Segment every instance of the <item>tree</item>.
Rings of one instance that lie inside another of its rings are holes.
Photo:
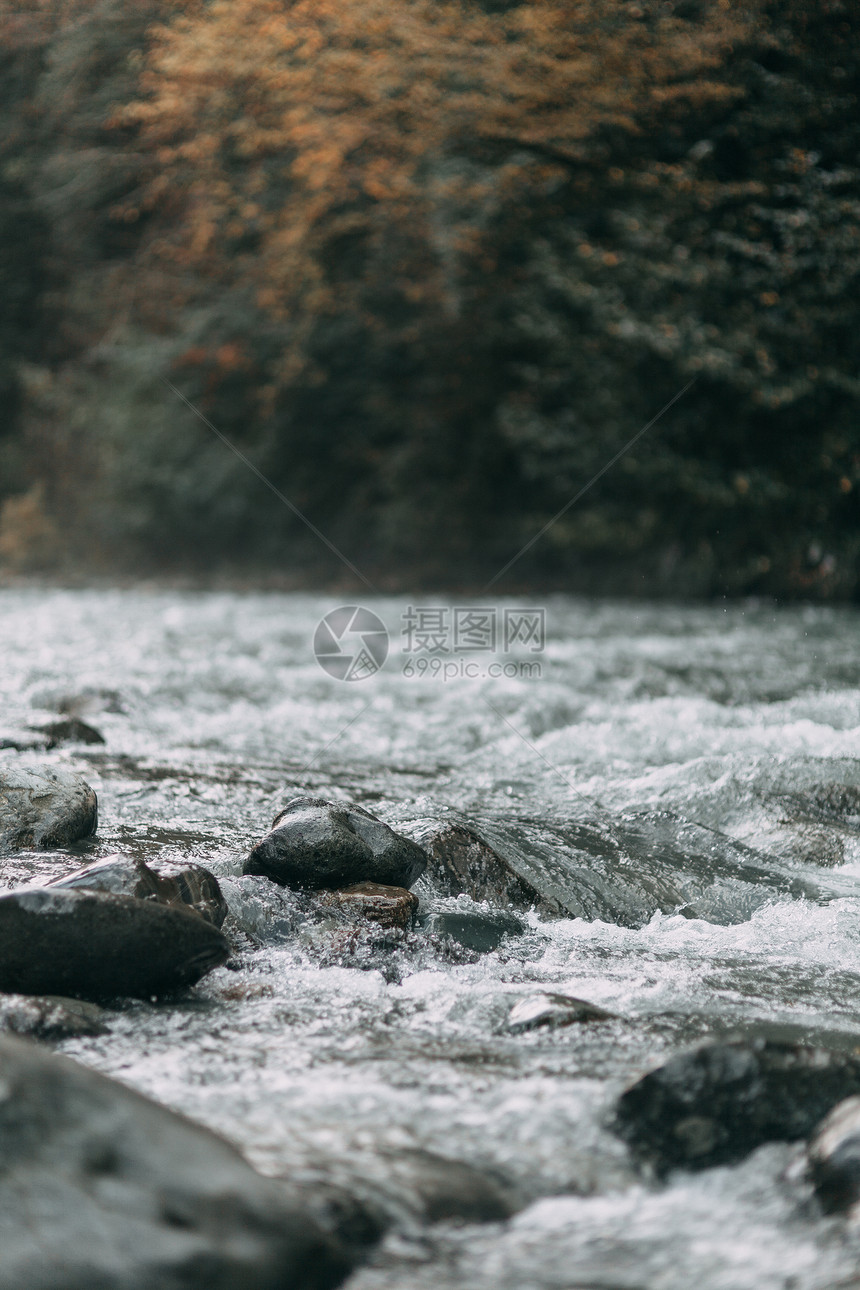
[[[632,10],[626,0],[561,0],[502,7],[385,0],[278,3],[274,0],[218,1],[183,11],[155,33],[142,80],[145,96],[117,115],[117,123],[134,126],[154,164],[141,191],[118,214],[127,219],[146,213],[151,228],[143,258],[141,317],[153,328],[166,300],[150,289],[157,272],[171,298],[200,304],[212,290],[249,291],[265,322],[243,336],[219,334],[177,357],[176,379],[227,431],[252,442],[265,469],[318,517],[380,562],[394,550],[414,563],[436,553],[438,571],[466,552],[488,520],[517,502],[519,463],[498,431],[499,353],[481,337],[521,275],[507,250],[512,227],[530,235],[535,215],[555,210],[571,175],[600,173],[614,147],[638,148],[660,121],[730,102],[734,91],[712,74],[744,28],[722,5],[713,5],[707,22],[689,22],[668,9]],[[500,532],[489,557],[506,548]]]

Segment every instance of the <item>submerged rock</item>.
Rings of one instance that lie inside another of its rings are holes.
[[[339,908],[350,917],[379,924],[384,927],[406,929],[411,927],[419,902],[416,895],[404,888],[365,882],[347,888],[325,893],[321,898],[321,903]]]
[[[75,999],[58,996],[31,996],[7,994],[0,996],[0,1031],[47,1040],[56,1040],[84,1036],[95,1036],[107,1033],[106,1013],[95,1004]]]
[[[47,738],[47,749],[53,749],[65,743],[105,744],[105,739],[97,729],[75,716],[71,716],[62,720],[53,722],[41,729],[42,734]]]
[[[518,1208],[510,1191],[501,1181],[465,1162],[447,1158],[425,1149],[380,1152],[380,1161],[388,1187],[394,1186],[419,1219],[427,1223],[457,1220],[469,1223],[498,1222],[509,1218]]]
[[[348,1144],[342,1159],[333,1160],[318,1156],[283,1179],[290,1193],[300,1198],[304,1192],[322,1226],[353,1246],[377,1241],[389,1228],[410,1229],[440,1222],[485,1223],[506,1221],[522,1204],[513,1186],[495,1173],[425,1149],[384,1147],[371,1151],[357,1142]]]
[[[290,1202],[278,1184],[257,1174],[228,1142],[114,1081],[29,1043],[0,1038],[0,1163],[0,1290],[75,1290],[87,1286],[105,1290],[207,1290],[241,1286],[243,1290],[326,1290],[339,1284],[350,1269],[338,1244],[323,1233],[306,1209]]]
[[[251,939],[253,943],[267,942],[282,943],[293,938],[313,915],[315,894],[295,891],[277,885],[262,876],[246,875],[221,878],[219,885],[229,906],[229,916],[224,928],[231,936],[237,931]]]
[[[114,855],[47,884],[50,888],[95,890],[147,900],[194,911],[214,926],[220,928],[229,911],[215,875],[202,866],[187,862],[172,862],[157,860],[147,863],[142,860]]]
[[[415,843],[396,833],[361,807],[309,796],[291,800],[275,819],[271,831],[251,852],[243,866],[243,873],[262,875],[282,885],[300,889],[335,889],[366,881],[390,886],[409,887],[418,879],[426,864],[426,854]]]
[[[824,899],[849,893],[829,878],[809,882],[778,862],[710,828],[661,812],[645,815],[629,813],[614,820],[579,822],[480,819],[471,827],[463,823],[424,818],[400,825],[427,851],[429,862],[424,880],[439,896],[463,895],[513,910],[536,909],[543,916],[600,920],[630,927],[643,927],[656,912],[675,913],[720,924],[746,922],[757,909],[776,898],[788,896]]]
[[[522,910],[533,908],[545,914],[559,916],[565,913],[564,906],[558,901],[544,896],[527,874],[518,871],[512,863],[499,854],[478,834],[464,825],[437,821],[418,821],[411,834],[429,856],[425,879],[439,895],[450,897],[466,894],[476,901],[487,901],[495,905]]]
[[[229,957],[229,945],[218,929],[186,910],[104,892],[37,888],[0,895],[0,990],[26,994],[58,994],[97,1000],[125,997],[153,998],[192,984]]]
[[[792,1141],[805,1137],[837,1102],[860,1091],[860,1057],[855,1051],[845,1052],[754,1037],[711,1041],[677,1056],[639,1080],[619,1098],[614,1127],[641,1160],[651,1162],[661,1174],[676,1165],[695,1169],[740,1161],[759,1145],[769,1141]]]
[[[489,952],[496,949],[507,936],[521,936],[525,930],[524,924],[516,917],[505,911],[481,912],[449,910],[438,910],[425,915],[418,921],[425,932],[443,938],[450,938],[466,948],[479,952]]]
[[[96,833],[98,819],[97,795],[79,774],[53,766],[34,766],[2,765],[0,769],[0,851],[30,848],[34,849],[64,846]]]
[[[540,1027],[557,1028],[577,1023],[615,1019],[615,1015],[598,1006],[570,996],[554,993],[541,993],[520,1000],[511,1010],[508,1016],[507,1029],[513,1033],[520,1033]]]
[[[47,740],[45,736],[33,728],[20,729],[13,727],[0,727],[0,749],[7,749],[22,752],[36,753],[47,749]]]
[[[846,1099],[834,1108],[819,1127],[808,1149],[809,1172],[822,1206],[827,1213],[840,1212],[853,1208],[860,1200],[860,1096],[855,1095]]]

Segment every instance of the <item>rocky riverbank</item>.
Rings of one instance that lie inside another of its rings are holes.
[[[15,1164],[6,1172],[0,1286],[59,1290],[87,1279],[121,1290],[172,1285],[330,1287],[341,1283],[393,1230],[443,1222],[504,1223],[528,1203],[513,1179],[431,1153],[387,1153],[390,1184],[401,1177],[406,1196],[374,1195],[335,1178],[324,1156],[281,1184],[265,1180],[219,1139],[116,1084],[48,1053],[35,1042],[108,1035],[128,999],[175,1001],[220,965],[240,974],[249,951],[265,963],[266,945],[299,947],[314,963],[377,972],[390,983],[433,963],[471,962],[525,937],[540,938],[542,921],[563,918],[597,892],[620,923],[626,911],[676,900],[674,913],[695,919],[690,900],[698,898],[715,922],[735,922],[775,894],[826,900],[828,895],[786,883],[771,863],[717,833],[662,816],[577,828],[565,835],[575,861],[496,831],[497,848],[467,823],[422,817],[393,828],[354,802],[305,795],[292,797],[241,862],[241,873],[222,882],[204,865],[113,854],[39,886],[31,884],[0,896],[0,1030],[31,1041],[0,1039],[0,1071],[8,1089],[0,1119],[0,1153]],[[629,1147],[629,1178],[665,1179],[674,1168],[701,1170],[739,1162],[766,1142],[809,1141],[806,1175],[823,1213],[860,1213],[857,1157],[860,1068],[856,1044],[818,1043],[760,1027],[754,1033],[715,1036],[670,1057],[620,1093],[605,1126]],[[0,767],[4,854],[90,838],[97,827],[97,794],[82,778],[44,765]],[[518,997],[502,1026],[510,1036],[629,1022],[592,1001],[546,991]],[[617,879],[619,855],[645,838],[655,861]],[[20,1214],[18,1171],[26,1171],[31,1200]],[[221,995],[240,1001],[254,989],[240,986]],[[68,1216],[59,1227],[48,1218],[55,1210]]]
[[[18,1102],[5,1123],[35,1126],[8,1184],[18,1198],[29,1175],[51,1199],[49,1168],[64,1159],[62,1208],[80,1187],[79,1224],[42,1232],[51,1259],[64,1238],[73,1261],[92,1246],[88,1285],[124,1275],[159,1286],[208,1273],[230,1284],[300,1283],[293,1247],[276,1244],[257,1207],[299,1216],[322,1270],[358,1290],[554,1290],[571,1283],[655,1290],[831,1290],[852,1285],[860,1258],[855,1180],[860,918],[858,799],[860,685],[856,685],[856,623],[837,614],[643,609],[555,603],[542,682],[412,685],[390,668],[360,686],[337,685],[318,669],[308,643],[325,607],[315,598],[4,592],[0,625],[1,772],[38,786],[0,859],[0,906],[21,952],[0,995],[0,1030],[50,1063],[56,1054],[231,1144],[247,1160],[250,1206],[216,1232],[211,1209],[243,1184],[239,1174],[181,1175],[182,1205],[165,1192],[172,1159],[142,1111],[150,1155],[137,1154],[130,1119],[119,1117],[132,1156],[89,1173],[85,1115],[50,1127]],[[93,1143],[101,1142],[100,1115],[121,1116],[100,1084],[93,1094]],[[78,837],[53,843],[39,802],[57,825],[77,818]],[[96,832],[72,806],[98,795]],[[7,1247],[25,1262],[35,1255],[22,1236]],[[51,1216],[32,1208],[32,1232]],[[377,607],[395,622],[400,605]]]

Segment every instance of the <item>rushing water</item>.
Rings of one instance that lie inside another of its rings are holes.
[[[606,1122],[619,1090],[658,1059],[706,1033],[767,1022],[860,1045],[860,617],[849,609],[625,605],[554,599],[547,604],[547,640],[539,676],[405,677],[400,629],[405,601],[367,600],[392,632],[392,652],[382,672],[354,684],[331,679],[312,656],[313,629],[336,602],[317,596],[21,590],[0,592],[0,725],[16,729],[48,720],[68,696],[86,697],[84,716],[103,732],[105,747],[76,746],[39,756],[82,769],[100,795],[99,838],[68,853],[26,854],[3,863],[2,884],[39,881],[115,851],[196,860],[214,869],[264,943],[243,954],[241,971],[218,970],[180,1002],[119,1010],[106,1036],[65,1042],[64,1050],[225,1134],[260,1168],[310,1192],[320,1179],[399,1211],[397,1223],[348,1290],[539,1290],[590,1287],[594,1290],[817,1290],[860,1285],[860,1236],[842,1220],[821,1218],[803,1174],[803,1145],[766,1145],[741,1164],[654,1183],[636,1173]],[[277,903],[240,897],[241,858],[296,788],[360,802],[396,824],[429,817],[469,820],[512,845],[561,856],[574,827],[611,837],[620,819],[684,817],[754,847],[786,881],[780,889],[729,886],[718,922],[655,907],[630,916],[618,871],[607,871],[604,898],[614,917],[548,921],[531,914],[527,935],[483,956],[392,950],[392,964],[321,954],[319,945],[277,933]],[[509,1223],[426,1225],[412,1200],[406,1164],[420,1148],[471,1164],[505,1182],[519,1210]],[[512,1003],[542,987],[605,1005],[616,1020],[515,1035],[504,1024]]]

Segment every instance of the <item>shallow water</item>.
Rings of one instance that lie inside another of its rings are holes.
[[[44,879],[115,851],[199,860],[213,869],[265,943],[242,953],[240,971],[220,969],[181,1001],[118,1011],[107,1036],[65,1042],[63,1050],[215,1128],[237,1143],[257,1166],[309,1190],[319,1178],[381,1201],[399,1220],[349,1290],[420,1290],[424,1287],[752,1290],[860,1285],[860,1237],[842,1221],[821,1218],[802,1173],[802,1146],[766,1145],[741,1165],[653,1183],[637,1175],[607,1123],[617,1092],[652,1063],[704,1034],[768,1022],[842,1043],[860,1044],[860,617],[849,609],[620,605],[555,598],[547,604],[547,642],[539,677],[440,679],[403,676],[400,625],[406,601],[366,600],[392,631],[392,653],[381,673],[356,683],[337,682],[321,670],[310,647],[316,623],[336,602],[317,596],[24,590],[0,591],[0,727],[16,730],[48,721],[66,697],[87,697],[81,714],[104,734],[106,746],[70,746],[38,758],[81,768],[100,795],[99,838],[65,853],[25,854],[0,863],[3,886]],[[602,918],[549,920],[530,914],[528,934],[487,955],[444,956],[412,947],[390,951],[389,960],[321,954],[319,943],[279,933],[277,899],[240,897],[241,859],[295,789],[355,800],[403,827],[428,816],[471,821],[501,846],[557,859],[585,829],[613,844],[638,820],[694,820],[758,851],[768,882],[742,863],[716,895],[687,878],[693,907],[675,913],[670,899],[624,895],[667,850],[623,858],[606,872]],[[512,1190],[519,1212],[508,1224],[426,1226],[391,1163],[421,1148],[486,1169]],[[513,1002],[541,988],[573,994],[609,1008],[617,1020],[512,1035],[504,1024]]]

